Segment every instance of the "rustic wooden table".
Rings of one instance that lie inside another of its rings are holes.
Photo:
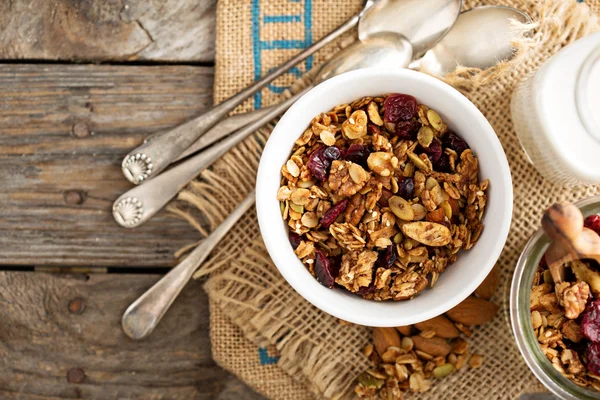
[[[165,269],[175,264],[174,251],[199,239],[199,235],[186,222],[163,212],[137,230],[124,230],[113,221],[110,209],[115,198],[131,186],[121,175],[120,160],[149,133],[178,125],[211,105],[214,60],[215,0],[13,0],[0,2],[0,209],[0,399],[255,399],[262,398],[215,364],[211,357],[207,298],[198,282],[190,283],[150,339],[133,343],[121,331],[119,321],[125,307],[159,279]]]

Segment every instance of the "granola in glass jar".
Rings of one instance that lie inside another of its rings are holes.
[[[600,391],[600,266],[595,260],[576,260],[565,264],[565,281],[555,284],[544,255],[534,277],[530,299],[531,323],[541,349],[556,370],[572,382],[580,386]],[[600,235],[600,215],[592,215],[585,219],[584,226],[593,230]]]

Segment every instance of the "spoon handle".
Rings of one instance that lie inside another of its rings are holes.
[[[256,201],[253,190],[225,220],[182,261],[126,309],[121,322],[124,332],[131,338],[137,340],[145,338],[153,331],[195,271],[205,260],[211,252],[241,217],[251,206]]]
[[[259,118],[268,112],[271,107],[265,107],[260,109],[254,110],[248,112],[232,115],[220,121],[197,140],[181,154],[172,161],[174,162],[183,159],[205,148]],[[170,131],[155,132],[144,139],[144,143],[150,142]],[[195,125],[190,123],[201,117],[197,117],[189,121],[183,125],[189,124],[185,129],[194,129]],[[179,127],[174,128],[178,129]]]
[[[113,204],[113,215],[116,221],[123,227],[134,228],[144,223],[167,204],[178,192],[201,172],[237,144],[268,122],[285,111],[300,97],[310,90],[311,85],[301,92],[271,108],[268,113],[264,114],[262,117],[194,156],[184,161],[142,185],[133,188],[119,197]]]
[[[195,141],[192,145],[173,161],[178,161],[187,157],[207,147],[229,135],[239,129],[253,122],[271,112],[273,106],[270,106],[240,114],[236,114],[226,118],[220,122]]]
[[[245,89],[214,107],[199,117],[157,137],[132,150],[124,159],[122,163],[122,170],[126,178],[134,184],[139,184],[155,176],[160,172],[182,153],[198,138],[205,133],[232,110],[252,95],[294,66],[334,40],[341,35],[356,26],[361,16],[375,4],[375,0],[368,0],[362,10],[333,31],[263,77]]]

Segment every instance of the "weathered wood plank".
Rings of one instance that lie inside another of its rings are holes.
[[[38,0],[0,1],[0,59],[34,59],[96,61],[137,60],[192,62],[209,62],[214,60],[215,26],[215,0],[56,0],[52,1]]]
[[[0,264],[26,265],[141,266],[169,266],[175,263],[173,252],[200,237],[186,222],[162,212],[142,227],[132,230],[123,229],[112,220],[111,210],[112,202],[131,186],[122,175],[120,165],[122,158],[149,133],[175,126],[192,117],[211,104],[212,67],[156,66],[152,67],[89,65],[0,65]]]
[[[125,336],[120,327],[120,317],[128,305],[160,278],[156,275],[125,275],[117,274],[63,275],[17,272],[0,272],[0,382],[0,399],[39,400],[78,398],[102,400],[107,399],[218,399],[225,400],[244,399],[253,400],[262,398],[212,362],[208,332],[209,319],[207,299],[198,282],[192,282],[183,291],[154,333],[144,341],[134,342]]]

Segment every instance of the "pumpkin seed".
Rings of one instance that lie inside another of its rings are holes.
[[[444,201],[441,205],[441,209],[443,210],[446,217],[449,221],[452,217],[452,208],[448,202],[449,201]]]
[[[434,137],[434,133],[432,129],[428,126],[422,126],[419,130],[418,132],[417,139],[420,145],[426,148],[430,146],[432,142]]]
[[[397,196],[392,196],[388,201],[390,209],[396,216],[402,220],[408,221],[412,221],[414,217],[414,212],[409,202],[401,197]]]
[[[304,208],[302,205],[294,204],[296,203],[291,203],[290,206],[291,210],[292,210],[297,213],[301,214],[304,212]],[[298,219],[300,218],[295,218]]]
[[[434,368],[433,373],[434,376],[439,379],[443,378],[449,375],[455,371],[455,366],[449,363],[446,363],[441,366]]]
[[[404,238],[403,234],[400,232],[394,236],[393,240],[395,244],[398,244],[402,242]]]
[[[431,109],[430,108],[427,112],[427,118],[433,128],[434,128],[438,131],[442,130],[444,125],[442,120],[438,113]]]
[[[378,379],[366,373],[362,373],[358,378],[358,382],[367,388],[374,388],[379,389],[384,386],[385,381],[381,379]]]

